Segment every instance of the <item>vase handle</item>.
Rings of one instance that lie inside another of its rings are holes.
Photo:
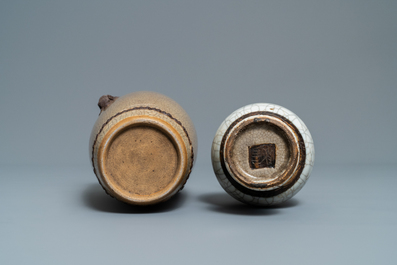
[[[114,96],[108,95],[104,95],[102,96],[101,96],[98,102],[98,107],[101,109],[100,114],[104,111],[119,98]]]

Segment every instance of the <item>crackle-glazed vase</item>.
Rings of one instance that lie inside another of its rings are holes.
[[[315,154],[312,136],[304,123],[296,114],[285,108],[274,104],[259,103],[245,106],[235,111],[223,121],[215,135],[212,146],[211,154],[213,169],[219,182],[225,191],[237,200],[249,204],[262,206],[282,203],[293,197],[305,184],[309,177],[313,167]]]
[[[121,97],[115,97],[108,95],[101,97],[98,104],[101,110],[100,114],[93,127],[89,143],[89,153],[94,172],[105,191],[113,197],[130,204],[141,205],[148,205],[165,201],[170,198],[183,188],[192,170],[197,153],[197,140],[195,128],[190,118],[180,105],[170,98],[156,92],[135,92]]]

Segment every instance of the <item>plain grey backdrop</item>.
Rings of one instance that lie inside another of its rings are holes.
[[[36,1],[15,1],[0,1],[0,86],[2,99],[0,106],[0,197],[2,201],[0,223],[0,259],[5,264],[72,262],[78,264],[77,253],[85,261],[191,263],[254,262],[265,258],[280,263],[300,260],[310,264],[359,261],[368,264],[382,257],[387,265],[397,260],[391,254],[391,247],[397,234],[395,187],[396,183],[397,43],[397,1]],[[99,110],[96,104],[100,96],[106,94],[117,96],[140,90],[158,91],[174,99],[186,110],[195,124],[199,139],[198,162],[185,190],[167,205],[149,210],[129,208],[103,195],[89,166],[88,139]],[[276,103],[292,110],[306,123],[314,139],[317,158],[311,180],[293,202],[279,208],[263,210],[248,208],[224,196],[212,172],[210,154],[212,139],[220,123],[237,108],[256,102]]]

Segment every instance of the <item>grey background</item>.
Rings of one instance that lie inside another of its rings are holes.
[[[397,34],[397,1],[122,1],[2,1],[0,6],[1,66],[0,85],[3,97],[0,114],[2,122],[0,164],[59,165],[87,164],[88,137],[98,114],[97,101],[102,94],[122,95],[139,90],[158,91],[174,99],[186,109],[196,126],[200,143],[199,162],[208,165],[211,142],[220,123],[234,110],[247,104],[258,102],[276,103],[290,109],[302,118],[311,131],[316,144],[317,164],[394,164],[397,141],[390,141],[394,136],[396,106]]]
[[[0,1],[0,86],[2,98],[0,106],[0,200],[0,262],[6,264],[72,262],[82,260],[180,263],[193,262],[254,262],[262,259],[282,263],[336,264],[357,261],[370,264],[382,258],[384,265],[395,262],[391,247],[397,234],[395,186],[396,164],[395,118],[397,93],[397,1]],[[88,157],[88,138],[98,114],[97,101],[102,94],[122,95],[139,90],[157,91],[175,99],[188,112],[196,126],[199,140],[198,162],[186,188],[177,198],[165,205],[143,210],[121,204],[105,196],[91,170]],[[213,137],[222,120],[238,107],[255,102],[275,103],[290,109],[303,119],[313,135],[316,151],[315,167],[309,183],[292,201],[277,208],[253,209],[233,201],[222,191],[213,174],[210,163],[210,149]]]

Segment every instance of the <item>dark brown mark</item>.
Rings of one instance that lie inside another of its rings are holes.
[[[263,144],[259,145],[249,146],[249,164],[252,169],[269,168],[274,168],[275,166],[276,154],[276,145],[274,144]]]

